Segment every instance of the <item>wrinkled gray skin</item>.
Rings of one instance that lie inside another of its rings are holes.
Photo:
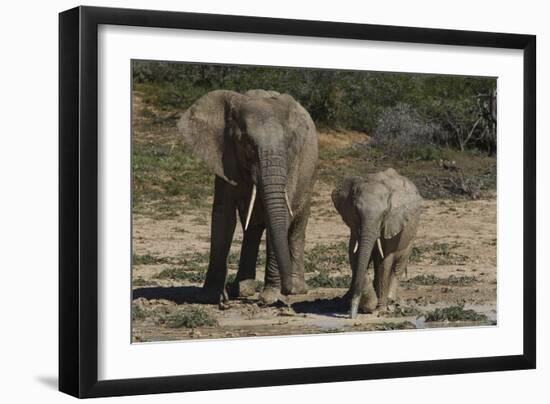
[[[384,307],[390,302],[396,299],[397,288],[400,276],[406,268],[412,248],[412,242],[416,234],[422,199],[415,185],[409,180],[390,168],[384,171],[369,175],[365,178],[357,177],[347,177],[340,186],[333,191],[332,198],[335,207],[351,231],[348,250],[352,276],[351,288],[343,298],[351,302],[350,314],[351,318],[356,318],[358,311],[370,313],[378,307]],[[371,259],[374,264],[374,276],[368,269]],[[377,245],[377,238],[382,243],[383,258]],[[357,244],[357,251],[353,252]]]
[[[306,292],[303,263],[304,255],[305,231],[310,211],[312,188],[315,181],[318,156],[318,144],[315,126],[307,111],[289,95],[272,91],[252,90],[244,94],[222,90],[217,90],[204,95],[185,112],[178,123],[178,129],[184,140],[216,175],[211,230],[210,261],[203,290],[209,299],[223,304],[228,298],[225,286],[227,271],[227,259],[235,228],[237,211],[244,233],[236,282],[230,288],[230,293],[239,296],[249,296],[255,292],[256,261],[262,234],[267,229],[267,254],[264,289],[260,295],[262,302],[272,303],[286,295]],[[257,194],[248,228],[244,231],[253,185],[257,186]],[[286,204],[285,191],[290,207]]]

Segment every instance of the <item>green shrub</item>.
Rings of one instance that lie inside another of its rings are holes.
[[[329,276],[326,271],[323,271],[318,274],[306,280],[307,285],[313,288],[348,288],[350,285],[351,277],[347,275],[343,276]]]
[[[428,286],[434,285],[459,286],[467,286],[478,281],[475,276],[466,276],[468,275],[460,276],[451,275],[446,278],[441,278],[432,274],[426,275],[421,274],[407,280],[406,281],[407,283]]]
[[[476,147],[486,152],[494,148],[496,141],[496,125],[494,121],[490,94],[496,94],[496,80],[492,78],[355,71],[253,66],[194,64],[163,62],[134,61],[132,65],[134,89],[141,92],[145,101],[162,109],[184,110],[204,94],[214,89],[224,89],[242,92],[250,89],[261,88],[290,94],[301,103],[310,114],[317,127],[348,129],[380,134],[381,142],[399,132],[399,137],[407,147],[409,139],[416,139],[413,143],[426,141],[463,150],[467,147]],[[415,151],[421,158],[432,159],[437,157],[430,151]],[[465,137],[473,126],[475,136]],[[481,117],[481,121],[474,128],[474,123]],[[399,141],[393,145],[397,147],[402,146]]]
[[[160,264],[168,262],[168,258],[162,257],[154,256],[150,254],[139,255],[137,254],[133,254],[133,260],[132,258],[133,265],[143,265]]]
[[[199,307],[192,307],[190,308],[184,309],[168,316],[166,320],[166,325],[171,328],[186,328],[209,327],[216,326],[218,323],[214,317],[204,309]]]
[[[435,322],[448,321],[452,322],[461,321],[467,321],[476,322],[487,321],[487,316],[483,314],[477,312],[471,309],[464,309],[464,305],[463,304],[442,308],[438,308],[426,314],[426,322]]]
[[[185,270],[185,269],[178,267],[171,267],[166,269],[165,269],[158,273],[155,278],[161,279],[182,280],[186,280],[192,283],[202,283],[205,281],[206,275],[204,271]]]
[[[136,321],[137,320],[142,320],[146,318],[147,317],[147,313],[146,312],[141,306],[134,304],[132,304],[132,320]]]

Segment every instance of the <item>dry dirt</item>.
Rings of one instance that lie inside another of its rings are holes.
[[[399,303],[393,306],[393,311],[371,314],[361,314],[354,320],[347,318],[347,310],[337,298],[345,294],[346,288],[311,288],[307,294],[291,296],[290,306],[260,307],[256,301],[257,295],[249,299],[231,301],[229,309],[221,310],[216,306],[197,303],[193,299],[202,283],[184,279],[157,277],[164,270],[175,267],[185,271],[189,262],[182,258],[194,253],[204,256],[209,250],[210,215],[208,210],[189,211],[172,219],[162,220],[134,215],[134,256],[154,256],[153,262],[135,263],[133,267],[134,312],[139,310],[133,321],[133,342],[199,338],[241,337],[261,335],[278,335],[453,326],[480,324],[466,321],[450,322],[426,322],[426,313],[438,308],[460,305],[486,315],[488,319],[481,324],[496,324],[496,198],[486,200],[465,201],[437,200],[424,202],[418,236],[415,242],[416,252],[399,289]],[[332,206],[329,185],[318,184],[307,233],[306,255],[318,245],[333,245],[348,241],[348,230]],[[209,318],[214,318],[218,324],[191,328],[169,326],[170,315],[190,308],[197,308]],[[341,277],[351,274],[346,258],[332,266],[328,275]],[[231,251],[238,254],[242,233],[238,225]],[[257,279],[263,280],[263,265],[258,264]],[[230,274],[235,273],[236,265],[230,265]],[[341,256],[348,256],[343,243]],[[316,276],[316,272],[309,272],[306,277]],[[262,242],[260,256],[265,252]]]

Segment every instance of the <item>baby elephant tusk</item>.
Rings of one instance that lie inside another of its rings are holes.
[[[358,241],[356,241],[353,251],[353,253],[356,253],[358,249]]]
[[[383,259],[384,259],[384,255],[381,243],[380,238],[377,239],[377,244],[379,252],[382,258]]]
[[[253,184],[251,199],[249,204],[246,221],[245,224],[245,232],[247,229],[250,221],[251,215],[253,210],[256,197],[256,186],[257,185]]]
[[[284,194],[287,207],[291,217],[293,217],[293,213],[289,202],[288,196],[286,191],[286,189]]]

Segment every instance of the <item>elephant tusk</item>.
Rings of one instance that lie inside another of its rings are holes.
[[[247,230],[250,221],[251,215],[253,210],[256,197],[257,189],[256,191],[256,186],[254,183],[253,185],[251,198],[248,209],[247,216],[244,229]]]
[[[353,253],[356,253],[358,249],[358,241],[356,241],[353,251]]]
[[[384,259],[384,255],[381,243],[380,238],[377,239],[377,244],[379,252],[382,258],[383,259]]]
[[[289,202],[288,196],[286,191],[286,189],[284,194],[287,207],[291,217],[293,217],[293,213]]]

